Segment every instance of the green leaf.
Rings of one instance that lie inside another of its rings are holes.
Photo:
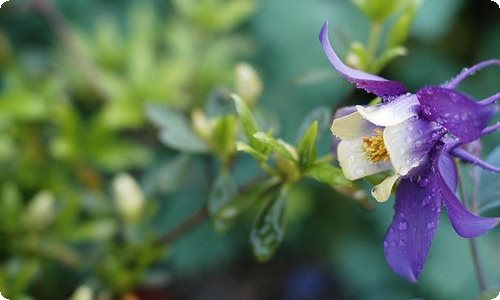
[[[212,218],[215,229],[220,232],[225,230],[230,224],[224,219],[215,217],[222,207],[225,205],[237,194],[238,190],[236,183],[229,172],[223,169],[219,174],[217,178],[214,182],[209,196],[208,205],[208,210]]]
[[[298,161],[298,156],[295,149],[290,145],[283,141],[282,140],[273,138],[270,134],[263,132],[256,132],[253,136],[260,142],[268,147],[273,151],[285,158],[292,161]]]
[[[146,194],[149,194],[157,192],[165,193],[174,191],[177,188],[183,183],[184,176],[189,165],[189,156],[184,154],[179,154],[179,155],[171,159],[165,163],[154,162],[157,167],[153,168],[148,168],[144,176],[142,185]]]
[[[321,106],[312,110],[303,120],[300,126],[296,138],[296,142],[300,141],[310,127],[312,122],[317,121],[318,125],[318,136],[325,132],[330,132],[330,129],[332,121],[332,116],[333,116],[331,108],[325,106]]]
[[[287,187],[285,186],[278,192],[269,200],[258,215],[252,228],[250,236],[250,240],[252,245],[254,254],[259,261],[263,262],[271,258],[278,248],[284,238],[285,226],[285,215],[286,205]]]
[[[247,138],[250,145],[254,148],[259,148],[260,144],[255,139],[253,135],[258,131],[257,124],[249,108],[245,102],[238,96],[233,94],[232,97],[235,104],[236,110],[244,133]]]
[[[403,44],[407,39],[411,30],[411,26],[421,1],[415,0],[410,0],[408,5],[399,17],[389,32],[388,36],[387,45],[388,48],[394,48],[399,46]]]
[[[247,144],[243,142],[236,142],[236,149],[239,151],[247,153],[253,156],[257,161],[261,162],[266,161],[268,157],[266,153],[259,152],[258,150],[253,148]]]
[[[395,58],[397,57],[406,55],[407,51],[405,47],[397,47],[386,50],[376,62],[374,66],[372,68],[373,72],[376,73],[380,72],[387,64]]]
[[[299,142],[298,149],[300,163],[302,166],[306,166],[315,160],[317,155],[316,148],[318,132],[318,122],[314,121],[309,128],[302,138],[303,139]]]
[[[366,49],[364,45],[358,42],[353,42],[349,50],[348,54],[346,58],[346,62],[351,66],[361,70],[367,70],[369,66],[369,63],[371,60]]]
[[[395,12],[398,7],[400,0],[353,0],[353,1],[363,13],[367,16],[374,22],[382,22],[384,21]]]
[[[213,146],[223,159],[227,158],[236,151],[235,143],[236,133],[236,118],[232,115],[227,115],[227,116],[216,118],[212,139],[211,141]]]
[[[182,152],[197,153],[204,153],[209,150],[207,144],[199,137],[193,131],[186,117],[181,113],[164,106],[151,104],[147,106],[146,111],[148,118],[157,126],[161,128],[160,139],[165,145]]]
[[[340,168],[332,166],[332,165],[326,162],[327,163],[323,163],[315,164],[308,168],[305,172],[306,175],[319,181],[327,184],[331,186],[345,185],[349,185],[352,183],[345,178]]]
[[[270,178],[262,179],[241,190],[238,194],[234,190],[231,197],[218,197],[218,199],[213,198],[213,204],[209,206],[209,210],[216,229],[220,232],[226,230],[238,216],[252,206],[269,198],[269,195],[272,195],[274,190],[279,186],[279,180],[275,176]],[[227,190],[226,186],[221,188]],[[229,196],[229,192],[224,193]],[[229,188],[230,191],[233,188]]]

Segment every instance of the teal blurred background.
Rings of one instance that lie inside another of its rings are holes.
[[[340,106],[369,103],[371,97],[356,90],[331,70],[318,43],[319,28],[329,19],[333,44],[343,58],[353,41],[367,41],[370,23],[350,0],[292,0],[165,0],[161,1],[59,0],[55,11],[48,1],[9,0],[0,10],[0,258],[0,291],[10,299],[443,299],[480,299],[467,240],[457,237],[444,214],[419,284],[411,284],[393,274],[384,260],[382,242],[384,233],[392,219],[392,200],[382,205],[370,198],[363,206],[322,184],[305,180],[294,186],[288,199],[287,230],[283,244],[270,262],[259,263],[253,258],[248,236],[254,214],[244,214],[228,232],[220,234],[206,221],[171,244],[159,246],[155,241],[205,204],[212,174],[206,172],[206,165],[218,165],[211,156],[188,150],[180,152],[158,137],[157,124],[146,115],[147,104],[165,105],[189,116],[201,106],[209,117],[218,115],[235,83],[235,65],[242,60],[251,64],[260,75],[264,88],[256,109],[285,141],[295,142],[303,120],[313,109],[326,106],[332,112]],[[465,67],[486,59],[497,58],[500,51],[500,10],[493,1],[436,0],[422,2],[406,44],[408,55],[394,59],[382,73],[386,77],[403,82],[413,91],[427,84],[442,84]],[[491,289],[500,287],[500,232],[496,230],[478,239],[481,257]],[[460,89],[479,99],[498,92],[499,69],[488,69],[467,80]],[[484,215],[498,215],[500,184],[496,178],[484,173],[480,200]],[[238,183],[246,182],[261,171],[253,160],[244,155],[235,163],[233,173]],[[500,165],[499,133],[483,138],[483,156]],[[320,138],[319,153],[328,154],[332,138],[326,130]]]

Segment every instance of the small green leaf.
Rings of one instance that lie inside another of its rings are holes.
[[[234,194],[232,198],[222,202],[215,202],[219,205],[215,205],[210,208],[211,214],[217,229],[221,231],[227,228],[230,223],[242,213],[251,207],[261,202],[267,201],[271,196],[275,194],[279,186],[280,180],[275,177],[271,177],[256,182],[239,192],[239,194]],[[225,225],[225,227],[217,227],[218,223],[220,225]]]
[[[208,151],[208,146],[203,140],[194,133],[186,117],[181,113],[164,106],[150,104],[147,107],[146,112],[149,119],[161,129],[160,136],[160,140],[166,145],[172,148],[183,152],[196,153],[204,153]]]
[[[346,59],[347,64],[358,69],[363,70],[367,70],[369,66],[369,62],[372,60],[369,57],[368,53],[364,45],[358,42],[353,42],[350,48],[347,56]]]
[[[304,135],[298,146],[299,159],[302,166],[306,166],[315,160],[317,155],[316,148],[317,139],[318,133],[318,122],[314,121]]]
[[[162,162],[155,162],[155,167],[151,168],[148,168],[143,177],[142,184],[147,195],[157,192],[165,193],[173,191],[183,183],[184,176],[189,165],[189,156],[184,154],[180,154],[164,163]]]
[[[208,210],[213,219],[215,228],[218,231],[222,231],[228,227],[228,221],[221,218],[215,218],[220,209],[230,201],[237,194],[238,190],[237,186],[234,180],[228,171],[223,170],[219,174],[217,178],[214,182],[209,196],[208,203]]]
[[[345,185],[349,185],[352,183],[345,178],[340,168],[335,167],[328,163],[318,163],[320,164],[315,164],[308,168],[305,172],[306,175],[319,181],[327,184],[331,186]]]
[[[292,161],[298,161],[298,156],[294,147],[281,140],[273,138],[270,134],[263,132],[256,132],[253,136],[260,142],[268,147],[273,151],[277,153],[283,157]]]
[[[386,50],[376,62],[374,66],[372,68],[373,72],[376,73],[380,72],[387,64],[395,58],[397,57],[406,55],[407,51],[405,47],[400,46],[398,47],[392,48],[388,50]]]
[[[398,7],[400,0],[353,0],[353,1],[363,13],[367,16],[374,22],[382,22],[384,21],[395,12]]]
[[[250,145],[254,148],[259,148],[260,144],[255,139],[253,136],[258,130],[257,124],[249,108],[245,102],[238,96],[233,94],[232,96],[234,101],[237,113],[245,135],[247,138]]]
[[[266,204],[257,217],[250,235],[250,239],[253,249],[254,254],[259,261],[265,261],[271,258],[276,251],[283,240],[285,229],[285,213],[286,205],[287,187],[285,186],[273,196]]]
[[[417,0],[408,0],[408,5],[399,17],[389,32],[387,46],[389,49],[397,47],[403,44],[407,39],[411,29],[411,26],[421,1]]]
[[[318,123],[318,137],[323,133],[328,132],[329,134],[332,121],[333,114],[331,108],[325,106],[321,106],[314,109],[309,113],[307,115],[303,120],[300,126],[296,137],[296,141],[299,142],[305,134],[310,127],[312,122],[317,121]]]
[[[236,142],[236,149],[239,151],[247,153],[253,156],[257,161],[261,162],[266,161],[268,157],[266,153],[263,153],[258,151],[247,144],[243,142]]]
[[[235,145],[236,131],[236,118],[232,115],[225,115],[227,116],[217,118],[215,124],[212,139],[213,148],[217,151],[223,159],[228,157],[236,151]]]

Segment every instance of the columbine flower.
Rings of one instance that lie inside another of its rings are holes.
[[[331,64],[337,72],[355,85],[382,98],[382,103],[372,107],[356,106],[351,113],[335,119],[332,125],[332,131],[340,140],[337,150],[337,158],[345,176],[353,180],[384,171],[392,171],[393,175],[389,176],[372,190],[373,196],[379,201],[385,201],[389,198],[393,185],[399,180],[399,185],[396,193],[395,214],[384,240],[385,256],[390,266],[396,273],[415,283],[422,270],[438,225],[442,201],[447,210],[449,218],[456,232],[462,237],[471,238],[483,234],[500,223],[500,218],[487,218],[478,216],[468,211],[456,196],[457,172],[452,156],[477,165],[494,172],[500,172],[500,168],[488,164],[460,147],[500,128],[500,124],[487,127],[495,112],[494,103],[500,99],[500,93],[478,102],[455,90],[459,83],[477,71],[491,65],[500,65],[500,60],[485,61],[461,72],[457,77],[440,86],[428,86],[421,89],[415,94],[409,94],[403,84],[360,71],[344,65],[334,51],[328,40],[328,23],[325,23],[320,34],[320,41]]]

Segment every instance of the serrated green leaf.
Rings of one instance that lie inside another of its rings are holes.
[[[258,141],[267,146],[270,150],[275,152],[285,158],[292,161],[298,161],[298,156],[294,147],[281,140],[273,138],[270,134],[263,132],[258,132],[253,135]]]
[[[209,149],[206,143],[194,133],[186,117],[182,113],[163,106],[151,104],[147,106],[146,111],[148,118],[157,126],[161,128],[160,139],[165,145],[182,152],[197,153],[206,153]]]
[[[335,167],[328,163],[318,163],[320,164],[315,164],[309,167],[305,172],[306,175],[319,181],[327,184],[331,186],[346,185],[350,185],[351,182],[345,178],[340,168]]]
[[[317,153],[316,148],[318,132],[318,122],[314,121],[309,128],[302,138],[303,139],[299,142],[298,149],[300,164],[304,167],[315,160]]]
[[[285,226],[285,213],[287,201],[287,187],[284,186],[267,202],[257,217],[251,231],[250,239],[255,257],[261,262],[270,259],[276,251],[284,238]]]

